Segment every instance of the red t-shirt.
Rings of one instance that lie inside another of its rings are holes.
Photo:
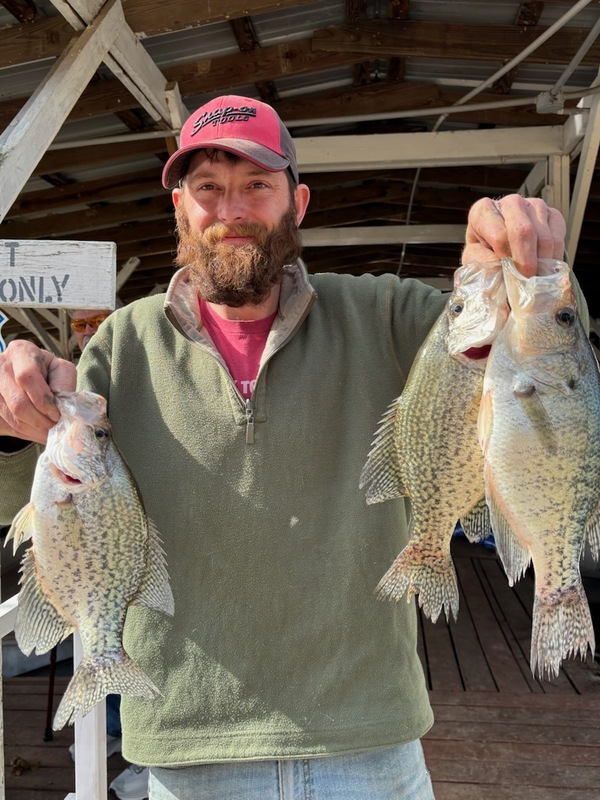
[[[247,321],[243,320],[229,320],[221,317],[200,297],[200,312],[202,320],[214,343],[225,362],[240,393],[248,400],[251,396],[258,371],[261,357],[272,325],[278,311],[264,319]]]

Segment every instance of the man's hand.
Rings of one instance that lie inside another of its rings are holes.
[[[525,198],[514,194],[495,201],[487,198],[477,201],[472,207],[469,213],[465,247],[463,252],[462,263],[469,263],[473,261],[485,262],[510,256],[519,270],[529,278],[537,273],[537,258],[548,258],[563,259],[566,227],[562,214],[555,209],[548,207],[544,201],[538,198]]]
[[[54,393],[61,391],[74,391],[76,384],[76,368],[71,362],[61,359],[25,340],[14,340],[0,356],[0,435],[12,436],[45,444],[48,431],[60,418],[54,400]]]

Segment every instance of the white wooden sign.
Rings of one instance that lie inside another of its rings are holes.
[[[112,242],[92,242],[48,240],[15,240],[5,239],[0,241],[0,307],[20,306],[30,308],[114,309],[116,292],[116,244]]]

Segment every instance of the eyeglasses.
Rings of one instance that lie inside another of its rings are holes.
[[[70,323],[72,330],[78,333],[83,333],[88,326],[97,329],[100,325],[109,315],[107,314],[101,314],[94,316],[81,319],[73,319]]]

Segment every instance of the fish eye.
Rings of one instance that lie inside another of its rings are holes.
[[[563,327],[567,328],[572,326],[575,320],[575,313],[573,309],[569,307],[566,307],[561,309],[556,313],[555,318],[558,324]]]
[[[104,440],[102,439],[108,438],[109,434],[107,430],[102,428],[95,428],[94,433],[95,437],[99,440]]]
[[[457,317],[461,314],[464,309],[464,304],[461,302],[454,302],[450,307],[450,313],[453,317]]]

